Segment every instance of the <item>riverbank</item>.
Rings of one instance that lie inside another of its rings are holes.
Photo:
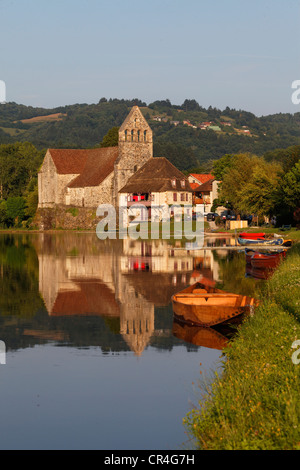
[[[216,374],[211,385],[206,390],[203,381],[200,385],[201,399],[199,399],[199,408],[193,410],[184,418],[184,425],[195,447],[200,450],[300,450],[300,399],[299,395],[300,375],[300,345],[293,349],[293,343],[300,338],[300,243],[296,243],[289,251],[286,258],[266,284],[262,302],[253,315],[242,324],[230,345],[224,352],[226,357],[222,375]]]

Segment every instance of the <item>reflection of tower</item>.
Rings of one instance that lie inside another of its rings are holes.
[[[144,296],[137,292],[126,277],[120,273],[120,269],[116,269],[117,278],[116,289],[120,306],[120,332],[132,351],[134,351],[136,355],[140,355],[147,345],[154,330],[154,303],[146,300]]]
[[[131,350],[137,355],[141,355],[141,354],[149,342],[151,336],[154,331],[154,305],[148,302],[140,296],[134,295],[134,297],[130,298],[128,303],[126,303],[121,306],[120,321],[120,332]]]

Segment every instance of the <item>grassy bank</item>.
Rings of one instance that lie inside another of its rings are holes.
[[[198,449],[221,450],[284,450],[300,449],[300,398],[299,394],[300,376],[300,363],[296,364],[292,357],[300,360],[300,345],[296,349],[292,348],[293,341],[300,339],[300,242],[291,248],[286,259],[279,267],[267,283],[261,304],[253,316],[248,318],[242,325],[227,350],[222,374],[214,376],[213,383],[205,391],[201,383],[200,386],[206,397],[199,402],[199,408],[192,410],[184,419],[185,428]]]

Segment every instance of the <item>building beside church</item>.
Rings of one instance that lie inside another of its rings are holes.
[[[170,162],[165,157],[157,157],[148,161],[131,177],[123,188],[119,192],[119,205],[123,207],[125,206],[129,208],[136,205],[140,206],[140,220],[150,220],[151,216],[151,211],[164,207],[166,208],[171,206],[186,205],[191,207],[187,209],[186,215],[192,216],[192,191],[187,177]],[[164,215],[158,213],[159,218]]]
[[[39,197],[38,208],[52,208],[59,205],[66,206],[95,208],[102,204],[113,204],[116,208],[118,204],[118,193],[133,174],[137,172],[145,163],[153,158],[153,140],[152,131],[140,110],[138,106],[134,106],[119,129],[119,141],[116,147],[86,149],[48,149],[38,176],[38,193]]]

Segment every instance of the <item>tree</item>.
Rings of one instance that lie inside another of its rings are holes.
[[[300,161],[287,173],[282,177],[274,194],[274,212],[277,216],[279,225],[286,223],[299,223],[298,219],[299,215],[300,199]]]
[[[24,220],[25,216],[26,202],[24,198],[22,197],[11,197],[7,199],[6,204],[6,213],[8,218],[13,220],[15,226],[18,226]]]
[[[274,194],[278,185],[279,179],[282,174],[281,166],[276,163],[268,163],[261,157],[249,154],[241,154],[232,156],[232,165],[223,176],[219,199],[232,205],[233,209],[238,213],[244,213],[261,215],[271,215],[274,207]]]
[[[213,163],[213,167],[212,172],[217,181],[221,181],[226,171],[230,169],[232,166],[232,156],[231,154],[227,154],[225,155],[219,159],[214,161]]]
[[[119,127],[112,127],[108,132],[103,138],[102,142],[100,143],[100,147],[111,147],[118,146],[119,136]]]

